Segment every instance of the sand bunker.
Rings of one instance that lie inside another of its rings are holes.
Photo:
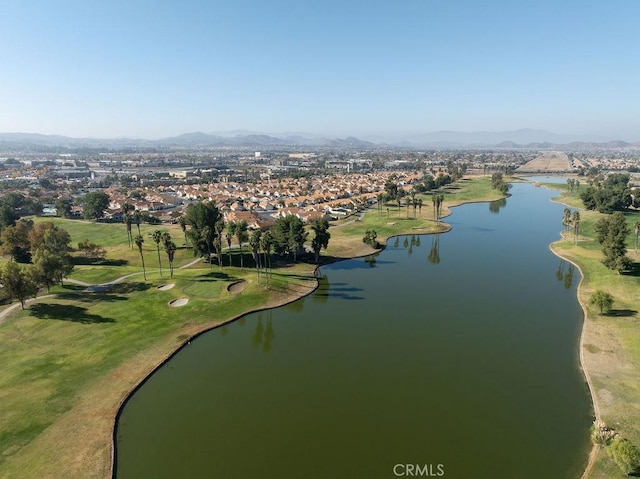
[[[180,299],[176,299],[169,302],[169,305],[173,307],[180,307],[186,305],[188,302],[188,298],[178,298]]]
[[[227,286],[227,290],[232,293],[240,293],[244,288],[246,284],[246,280],[242,280],[231,284]]]
[[[171,283],[167,284],[161,285],[157,287],[157,290],[164,291],[169,290],[175,286],[175,284]]]

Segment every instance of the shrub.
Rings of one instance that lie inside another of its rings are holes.
[[[618,435],[614,430],[608,427],[601,421],[594,421],[591,433],[591,439],[594,444],[605,446],[609,446]]]

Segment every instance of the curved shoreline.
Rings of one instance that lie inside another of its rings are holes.
[[[584,345],[588,315],[587,308],[581,299],[579,294],[585,277],[579,264],[563,256],[554,249],[554,245],[561,240],[557,240],[550,244],[549,248],[552,253],[561,259],[568,262],[579,270],[581,277],[577,289],[577,299],[582,309],[584,317],[581,327],[581,331],[578,345],[579,349],[579,356],[580,366],[588,387],[591,398],[592,407],[595,420],[600,420],[600,411],[596,393],[589,371],[586,366],[584,355]],[[593,469],[599,449],[598,444],[592,444],[587,464],[583,473],[580,479],[587,479]]]

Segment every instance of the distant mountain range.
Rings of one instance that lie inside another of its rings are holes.
[[[314,134],[301,132],[277,134],[267,134],[242,130],[209,134],[201,132],[186,133],[178,136],[153,140],[125,138],[102,139],[96,138],[77,138],[55,135],[46,135],[31,133],[0,133],[0,151],[52,151],[90,149],[113,149],[191,148],[232,147],[253,147],[257,148],[280,147],[324,147],[347,148],[401,147],[412,148],[533,148],[584,149],[640,147],[640,143],[629,143],[622,141],[608,141],[602,138],[584,137],[555,134],[544,130],[520,129],[520,130],[497,132],[469,132],[441,131],[403,137],[366,136],[364,140],[355,137],[339,138],[330,138]]]

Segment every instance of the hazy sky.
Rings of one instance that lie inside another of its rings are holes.
[[[636,0],[613,1],[429,0],[225,0],[112,0],[106,1],[0,0],[0,131],[57,134],[73,136],[158,138],[197,130],[207,132],[241,129],[269,132],[300,131],[346,136],[373,133],[412,133],[445,130],[475,131],[540,128],[559,133],[580,133],[640,141],[640,2]]]

